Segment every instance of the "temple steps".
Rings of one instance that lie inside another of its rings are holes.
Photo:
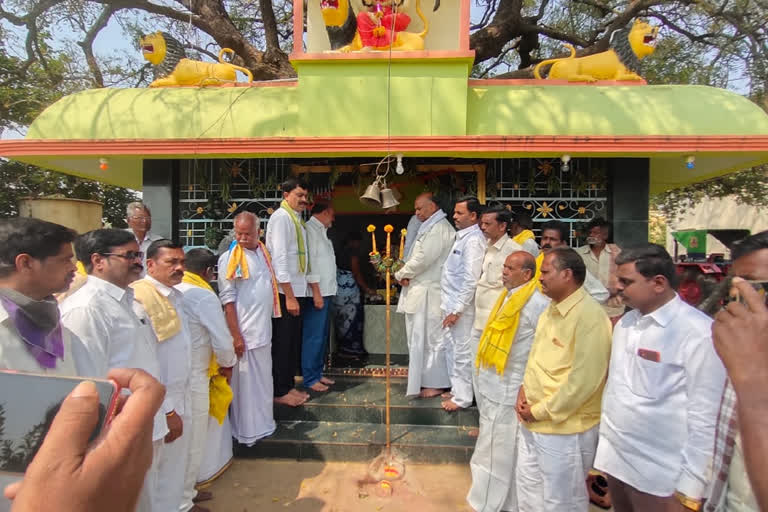
[[[250,447],[235,445],[235,456],[242,457],[359,461],[369,460],[382,452],[385,444],[385,382],[384,378],[338,377],[332,390],[326,393],[311,393],[312,397],[302,408],[275,406],[275,417],[279,427],[274,435]],[[442,410],[439,398],[409,400],[405,398],[406,380],[402,378],[392,378],[390,415],[392,447],[405,459],[412,462],[442,462],[467,463],[471,457],[475,441],[468,433],[479,424],[476,407],[451,413]]]

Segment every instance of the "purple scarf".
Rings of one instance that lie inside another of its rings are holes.
[[[64,349],[62,329],[59,320],[58,308],[54,299],[39,301],[35,301],[17,292],[3,288],[0,292],[0,302],[7,312],[12,323],[25,343],[26,347],[41,367],[51,369],[56,367],[57,359],[63,359]]]

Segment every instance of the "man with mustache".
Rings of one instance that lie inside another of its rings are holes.
[[[541,230],[541,252],[537,258],[537,264],[538,274],[540,274],[542,262],[545,254],[554,248],[565,247],[569,247],[568,242],[570,230],[569,226],[565,223],[561,221],[552,220],[543,224]],[[583,284],[585,291],[601,305],[610,297],[610,293],[596,277],[587,269]]]
[[[617,258],[618,292],[623,301],[634,309],[619,320],[614,329],[610,366],[603,399],[599,441],[594,467],[606,474],[614,510],[618,512],[643,512],[651,510],[698,510],[709,478],[719,404],[725,381],[725,370],[712,344],[710,318],[683,301],[675,291],[676,271],[672,259],[663,247],[654,244],[624,250]]]
[[[88,277],[84,285],[64,301],[61,306],[62,323],[79,337],[82,343],[75,346],[73,357],[81,375],[106,379],[110,368],[140,368],[156,378],[160,379],[160,369],[155,342],[148,317],[137,315],[134,310],[134,294],[129,285],[140,277],[143,270],[142,261],[143,255],[139,250],[139,246],[132,234],[120,229],[99,229],[81,235],[75,242],[76,256],[85,267]],[[158,500],[156,485],[159,455],[169,428],[165,413],[174,410],[167,399],[154,417],[153,434],[153,464],[147,475],[137,510],[141,512],[161,509],[152,507],[152,502]]]
[[[586,228],[588,235],[586,240],[587,244],[576,249],[584,261],[588,271],[593,275],[608,289],[610,296],[603,304],[604,309],[613,322],[617,321],[620,316],[624,313],[625,307],[618,296],[616,286],[616,259],[622,250],[616,244],[608,243],[611,233],[611,224],[605,220],[598,218],[591,221]]]
[[[168,431],[158,455],[156,479],[152,507],[153,512],[171,512],[181,508],[184,488],[186,462],[188,457],[190,436],[186,435],[184,427],[190,406],[191,344],[187,319],[183,308],[182,293],[175,288],[183,279],[185,268],[185,254],[181,245],[165,238],[151,243],[146,254],[147,276],[131,284],[135,294],[134,310],[139,317],[147,317],[155,343],[160,369],[159,381],[166,386],[165,402],[162,409],[166,416]]]
[[[73,259],[72,242],[76,236],[75,232],[63,226],[33,218],[0,219],[0,368],[28,372],[70,376],[77,374],[72,355],[72,348],[78,341],[67,328],[61,326],[59,309],[53,294],[67,290],[74,278],[75,270]],[[18,479],[12,476],[0,475],[0,488]],[[0,498],[0,511],[7,512],[11,504],[4,498]]]
[[[302,311],[309,307],[322,308],[322,296],[317,282],[309,283],[310,278],[317,281],[317,277],[311,276],[311,264],[309,256],[307,231],[301,215],[308,205],[308,184],[296,178],[289,178],[280,186],[284,197],[281,205],[271,216],[267,224],[266,241],[266,249],[272,257],[272,265],[278,286],[280,318],[273,318],[272,341],[271,347],[272,359],[273,391],[275,403],[294,407],[301,406],[309,397],[308,393],[295,389],[295,379],[302,335]]]

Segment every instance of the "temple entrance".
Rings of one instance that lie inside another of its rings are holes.
[[[400,175],[393,162],[385,179],[398,205],[387,210],[362,204],[360,197],[374,180],[378,158],[347,158],[330,160],[291,159],[181,160],[178,212],[178,239],[188,248],[205,246],[218,253],[227,246],[234,216],[241,211],[252,211],[260,217],[263,229],[282,199],[279,184],[288,176],[297,175],[309,182],[311,196],[333,202],[337,220],[327,234],[333,242],[339,267],[350,267],[353,259],[357,260],[358,275],[347,277],[347,284],[360,290],[360,313],[355,319],[350,312],[332,311],[329,339],[329,373],[371,376],[383,375],[385,336],[385,284],[369,263],[372,240],[365,227],[375,225],[377,246],[381,252],[386,240],[384,225],[391,224],[394,228],[392,243],[394,253],[399,249],[399,234],[413,214],[413,203],[419,192],[428,191],[435,193],[449,217],[455,200],[464,195],[472,195],[489,204],[502,204],[517,213],[525,213],[537,224],[554,218],[571,224],[571,245],[580,245],[580,224],[598,216],[607,217],[607,163],[601,159],[573,159],[565,168],[559,159],[494,159],[406,158]],[[391,352],[395,375],[404,375],[407,370],[408,355],[404,316],[395,312],[400,286],[392,285]],[[358,322],[362,317],[362,346],[368,357],[351,357],[343,351],[344,322]]]

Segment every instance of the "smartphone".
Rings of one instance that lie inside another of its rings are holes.
[[[758,293],[764,300],[768,291],[768,281],[754,281],[746,280]],[[732,287],[730,291],[728,296],[725,301],[725,305],[731,302],[741,302],[742,304],[746,304],[744,299],[739,292],[737,288]]]
[[[64,377],[0,370],[0,473],[13,474],[23,474],[40,447],[63,400],[82,380],[90,380],[95,383],[99,394],[99,419],[91,437],[93,441],[111,420],[114,415],[120,386],[114,381],[101,379],[88,379],[77,377]]]

